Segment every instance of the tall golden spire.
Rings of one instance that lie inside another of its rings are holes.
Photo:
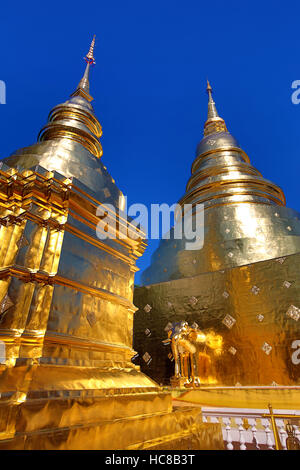
[[[89,93],[89,76],[90,66],[95,64],[96,62],[93,53],[94,53],[95,39],[96,36],[94,35],[88,52],[84,59],[87,63],[84,74],[79,83],[77,88],[73,94],[70,96],[78,96],[78,95],[83,97],[89,101],[93,100],[92,96]]]
[[[208,112],[207,119],[211,119],[214,118],[219,117],[216,107],[214,100],[213,102],[212,93],[212,88],[208,80],[207,81],[207,90],[206,88],[209,97],[208,106]]]
[[[192,165],[192,174],[187,184],[186,193],[179,203],[183,205],[191,203],[195,204],[204,203],[209,207],[242,203],[256,203],[285,205],[285,197],[282,190],[278,186],[264,178],[258,170],[251,165],[249,158],[233,136],[228,132],[225,122],[218,114],[212,95],[212,88],[208,80],[207,82],[208,104],[208,113],[204,128],[204,136],[197,146],[195,159]]]
[[[90,66],[95,64],[94,54],[95,36],[94,36],[87,54],[84,58],[86,62],[85,72],[76,89],[68,100],[55,106],[50,112],[47,123],[41,130],[38,136],[38,143],[23,149],[19,149],[15,158],[11,156],[9,161],[24,168],[30,168],[38,163],[46,169],[58,171],[68,177],[75,177],[96,190],[101,184],[95,178],[97,168],[91,158],[93,156],[100,158],[104,154],[99,140],[102,134],[102,128],[95,114],[91,103],[93,99],[89,92],[89,74]],[[32,156],[32,160],[27,158],[27,152]]]
[[[204,134],[205,136],[216,132],[227,132],[227,130],[225,122],[218,114],[215,103],[212,97],[212,88],[208,80],[207,81],[207,91],[209,99],[208,102],[208,109],[207,120],[204,127]]]
[[[70,95],[71,99],[64,103],[54,107],[49,114],[48,122],[39,133],[39,140],[42,141],[57,139],[67,139],[80,144],[96,157],[101,157],[103,152],[99,139],[102,134],[102,129],[100,124],[94,114],[93,108],[90,102],[94,99],[89,93],[89,74],[90,66],[95,64],[95,59],[93,54],[95,42],[95,35],[94,35],[88,52],[84,59],[87,63],[84,74],[75,91]]]

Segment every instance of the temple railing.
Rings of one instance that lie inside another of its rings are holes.
[[[206,407],[202,407],[203,422],[221,423],[225,449],[230,450],[275,450],[278,446],[276,446],[276,441],[273,429],[271,416],[267,417],[269,413],[268,409],[217,408]],[[286,441],[288,435],[286,431],[286,424],[291,423],[295,433],[295,437],[300,440],[300,410],[276,410],[276,419],[274,416],[280,442],[283,450],[287,450]],[[289,414],[289,418],[285,417]],[[282,418],[277,416],[282,415]]]

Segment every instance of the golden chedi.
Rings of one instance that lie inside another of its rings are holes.
[[[94,40],[86,57],[87,65],[84,75],[77,88],[68,101],[53,108],[36,144],[17,151],[0,163],[0,221],[1,225],[0,270],[0,449],[81,449],[222,448],[223,444],[220,425],[202,423],[200,408],[173,410],[171,396],[143,373],[130,361],[135,353],[132,347],[133,316],[136,309],[132,301],[136,259],[143,254],[145,246],[142,232],[139,239],[130,238],[131,223],[121,215],[123,196],[101,161],[102,149],[99,141],[102,131],[91,104],[92,98],[89,92],[89,70],[94,61],[93,52]],[[108,203],[119,209],[114,236],[104,239],[96,235],[99,219],[97,207],[106,212],[108,219],[112,217]],[[123,238],[117,238],[122,230]]]
[[[145,349],[152,358],[150,365],[141,360],[142,370],[161,383],[168,383],[174,372],[174,362],[169,348],[164,345],[169,323],[185,321],[190,325],[195,321],[202,331],[211,330],[223,337],[222,354],[216,355],[208,348],[207,352],[214,365],[214,376],[199,377],[202,385],[248,386],[293,385],[300,384],[300,284],[299,273],[300,251],[300,215],[295,211],[286,207],[283,191],[276,185],[262,176],[251,164],[248,156],[229,132],[224,121],[218,114],[213,100],[211,87],[208,82],[208,116],[204,128],[204,136],[197,147],[195,160],[192,165],[192,174],[187,184],[186,192],[178,204],[202,204],[204,209],[204,242],[201,250],[186,249],[186,239],[175,239],[172,229],[170,239],[163,239],[153,255],[150,267],[143,272],[141,286],[135,289],[134,303],[140,308],[135,316],[134,337],[134,346],[142,358]],[[152,332],[151,336],[145,336],[145,326]],[[152,309],[148,314],[145,305]]]

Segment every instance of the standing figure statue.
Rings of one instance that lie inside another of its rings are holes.
[[[208,378],[212,368],[212,364],[211,355],[207,354],[207,348],[213,350],[216,355],[221,354],[222,348],[223,338],[211,331],[205,333],[199,329],[198,325],[194,323],[191,328],[186,321],[173,323],[168,332],[168,339],[164,340],[164,343],[170,343],[175,364],[174,376],[171,380],[172,385],[177,386],[182,385],[186,387],[199,387],[202,379]]]
[[[286,440],[286,446],[287,450],[300,450],[300,442],[298,438],[296,437],[295,430],[291,424],[289,422],[286,426],[286,431],[288,435],[288,436]]]

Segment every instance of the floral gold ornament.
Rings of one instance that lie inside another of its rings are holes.
[[[189,299],[189,303],[193,306],[195,306],[197,304],[198,300],[195,296],[193,296]]]
[[[289,288],[291,285],[292,284],[288,281],[284,281],[283,284],[283,285],[285,288]]]
[[[222,321],[222,322],[227,328],[231,329],[234,325],[236,322],[236,321],[231,315],[227,314]]]
[[[286,315],[296,321],[298,321],[300,317],[300,308],[297,307],[291,304],[286,313]]]
[[[145,352],[143,356],[142,355],[144,361],[148,364],[151,360],[151,357],[149,353],[147,352]]]
[[[260,289],[259,287],[255,286],[253,286],[251,290],[254,295],[257,295],[259,293]]]
[[[272,346],[270,345],[266,342],[264,342],[262,346],[262,350],[267,354],[265,355],[269,355],[270,354],[272,350]]]

